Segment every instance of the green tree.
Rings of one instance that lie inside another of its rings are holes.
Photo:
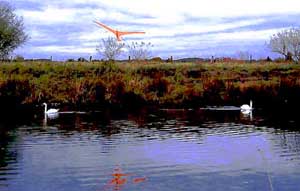
[[[0,1],[0,59],[6,59],[12,51],[13,51],[18,47],[24,43],[25,43],[28,38],[24,31],[24,26],[22,17],[18,17],[14,12],[14,9],[6,2],[2,1]]]

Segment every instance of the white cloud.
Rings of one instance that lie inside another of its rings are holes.
[[[45,40],[47,39],[47,35],[43,33],[38,30],[34,29],[32,29],[29,31],[29,35],[31,39],[38,40]]]
[[[50,45],[52,46],[37,46],[31,49],[33,50],[30,51],[35,52],[35,51],[40,52],[57,53],[69,53],[73,54],[80,53],[88,54],[92,54],[96,53],[96,51],[95,47],[89,47],[71,46],[56,46]]]
[[[49,43],[51,39],[60,40],[62,45],[37,47],[31,49],[34,51],[72,53],[91,53],[95,52],[95,44],[99,43],[100,39],[105,38],[112,35],[104,29],[96,26],[92,21],[96,19],[103,22],[111,22],[106,24],[119,30],[130,31],[145,31],[146,35],[136,35],[124,37],[128,41],[134,37],[143,41],[150,42],[155,45],[154,49],[162,51],[177,50],[187,50],[203,46],[214,46],[221,42],[240,41],[266,40],[273,34],[282,29],[283,25],[278,28],[270,26],[265,30],[255,30],[255,25],[262,25],[268,22],[268,18],[263,16],[286,14],[300,14],[300,1],[296,0],[287,0],[283,1],[275,0],[253,0],[249,1],[233,0],[228,0],[224,1],[218,0],[187,0],[183,1],[175,0],[154,0],[150,1],[142,0],[75,0],[71,1],[53,0],[18,0],[39,4],[39,9],[27,9],[20,7],[17,10],[17,14],[23,16],[32,41],[39,41]],[[56,26],[71,25],[78,26],[78,32],[63,31],[66,35],[59,37],[49,29],[49,26]],[[78,47],[74,46],[65,46],[63,42],[66,44],[78,44]],[[48,31],[42,30],[44,26],[48,27]],[[245,31],[246,28],[251,26],[251,30]],[[130,25],[126,23],[134,23],[134,25]],[[241,27],[243,27],[243,31],[239,31]],[[235,31],[229,32],[225,30]]]
[[[39,21],[47,23],[84,21],[82,19],[93,19],[93,17],[100,19],[109,19],[122,22],[126,22],[134,20],[133,22],[148,24],[159,24],[164,25],[182,23],[186,15],[196,18],[222,18],[246,16],[260,16],[274,14],[287,14],[300,13],[299,7],[300,3],[298,0],[273,1],[267,0],[253,0],[249,1],[233,0],[219,1],[221,0],[212,0],[208,1],[204,0],[184,0],[186,1],[156,0],[149,1],[143,0],[102,0],[101,2],[97,0],[77,0],[73,1],[44,1],[44,7],[40,10],[33,11],[25,10],[19,10],[19,14],[33,21]],[[153,18],[134,18],[134,15],[147,15]],[[81,8],[77,7],[84,4],[93,6],[93,9],[85,7]],[[32,0],[31,2],[41,2]]]
[[[167,17],[171,18],[177,15],[182,13],[189,14],[196,17],[214,17],[218,16],[223,17],[239,16],[252,15],[263,15],[279,13],[299,13],[300,11],[297,6],[300,2],[296,0],[274,1],[266,0],[253,0],[249,1],[233,0],[219,1],[221,0],[187,0],[183,1],[165,0],[164,1],[158,0],[147,1],[145,0],[132,0],[128,1],[120,0],[104,0],[100,2],[111,7],[117,7],[123,10],[129,10],[130,12],[148,14],[159,17]]]
[[[84,9],[66,8],[61,8],[49,6],[48,6],[41,10],[21,10],[17,11],[18,14],[24,17],[25,22],[28,23],[32,24],[43,25],[67,23],[73,23],[82,18],[78,18],[78,17],[88,13],[89,11],[88,9]]]
[[[221,41],[236,40],[245,40],[249,41],[258,40],[268,40],[272,34],[274,34],[280,31],[286,29],[284,28],[279,28],[277,29],[260,30],[252,31],[247,31],[227,33],[219,33],[213,36],[212,38],[218,41],[223,40]]]
[[[196,23],[192,23],[183,25],[168,26],[157,28],[151,28],[147,30],[147,36],[153,36],[151,37],[160,36],[172,36],[176,35],[193,34],[206,33],[211,32],[222,31],[226,30],[231,29],[253,25],[260,24],[264,22],[266,20],[261,18],[261,19],[239,21],[227,23],[205,23],[205,22],[200,24]]]

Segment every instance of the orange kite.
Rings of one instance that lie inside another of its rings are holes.
[[[135,34],[145,34],[145,32],[128,32],[115,30],[99,22],[95,21],[94,21],[96,24],[102,27],[115,34],[118,41],[121,41],[121,37],[122,35]]]

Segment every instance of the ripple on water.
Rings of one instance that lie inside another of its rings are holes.
[[[59,118],[54,121],[48,121],[54,125],[44,126],[22,126],[16,129],[16,139],[12,140],[5,148],[7,150],[2,158],[6,166],[0,167],[0,190],[41,190],[45,191],[56,190],[101,190],[112,178],[112,174],[117,165],[125,172],[131,174],[131,180],[135,177],[146,177],[147,181],[138,185],[128,184],[122,190],[126,191],[133,190],[200,190],[221,190],[225,187],[230,190],[268,190],[268,175],[274,182],[274,190],[286,190],[285,187],[292,189],[299,185],[300,153],[300,132],[282,131],[266,126],[258,127],[248,120],[246,124],[233,118],[221,120],[209,116],[211,120],[203,121],[196,119],[193,123],[185,117],[180,117],[156,114],[150,121],[145,120],[141,123],[133,120],[122,119],[112,120],[106,124],[86,120],[80,115],[72,125],[66,127],[65,122],[60,122]]]

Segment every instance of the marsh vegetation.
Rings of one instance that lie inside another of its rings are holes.
[[[235,105],[247,102],[251,99],[255,100],[255,105],[267,106],[273,104],[288,106],[299,104],[300,86],[300,65],[294,64],[264,62],[256,63],[167,63],[144,61],[137,62],[54,62],[24,62],[0,63],[0,100],[2,104],[25,105],[34,105],[44,103],[58,103],[78,108],[90,107],[97,108],[105,106],[113,106],[129,108],[150,105],[169,107],[196,107],[210,105]]]

